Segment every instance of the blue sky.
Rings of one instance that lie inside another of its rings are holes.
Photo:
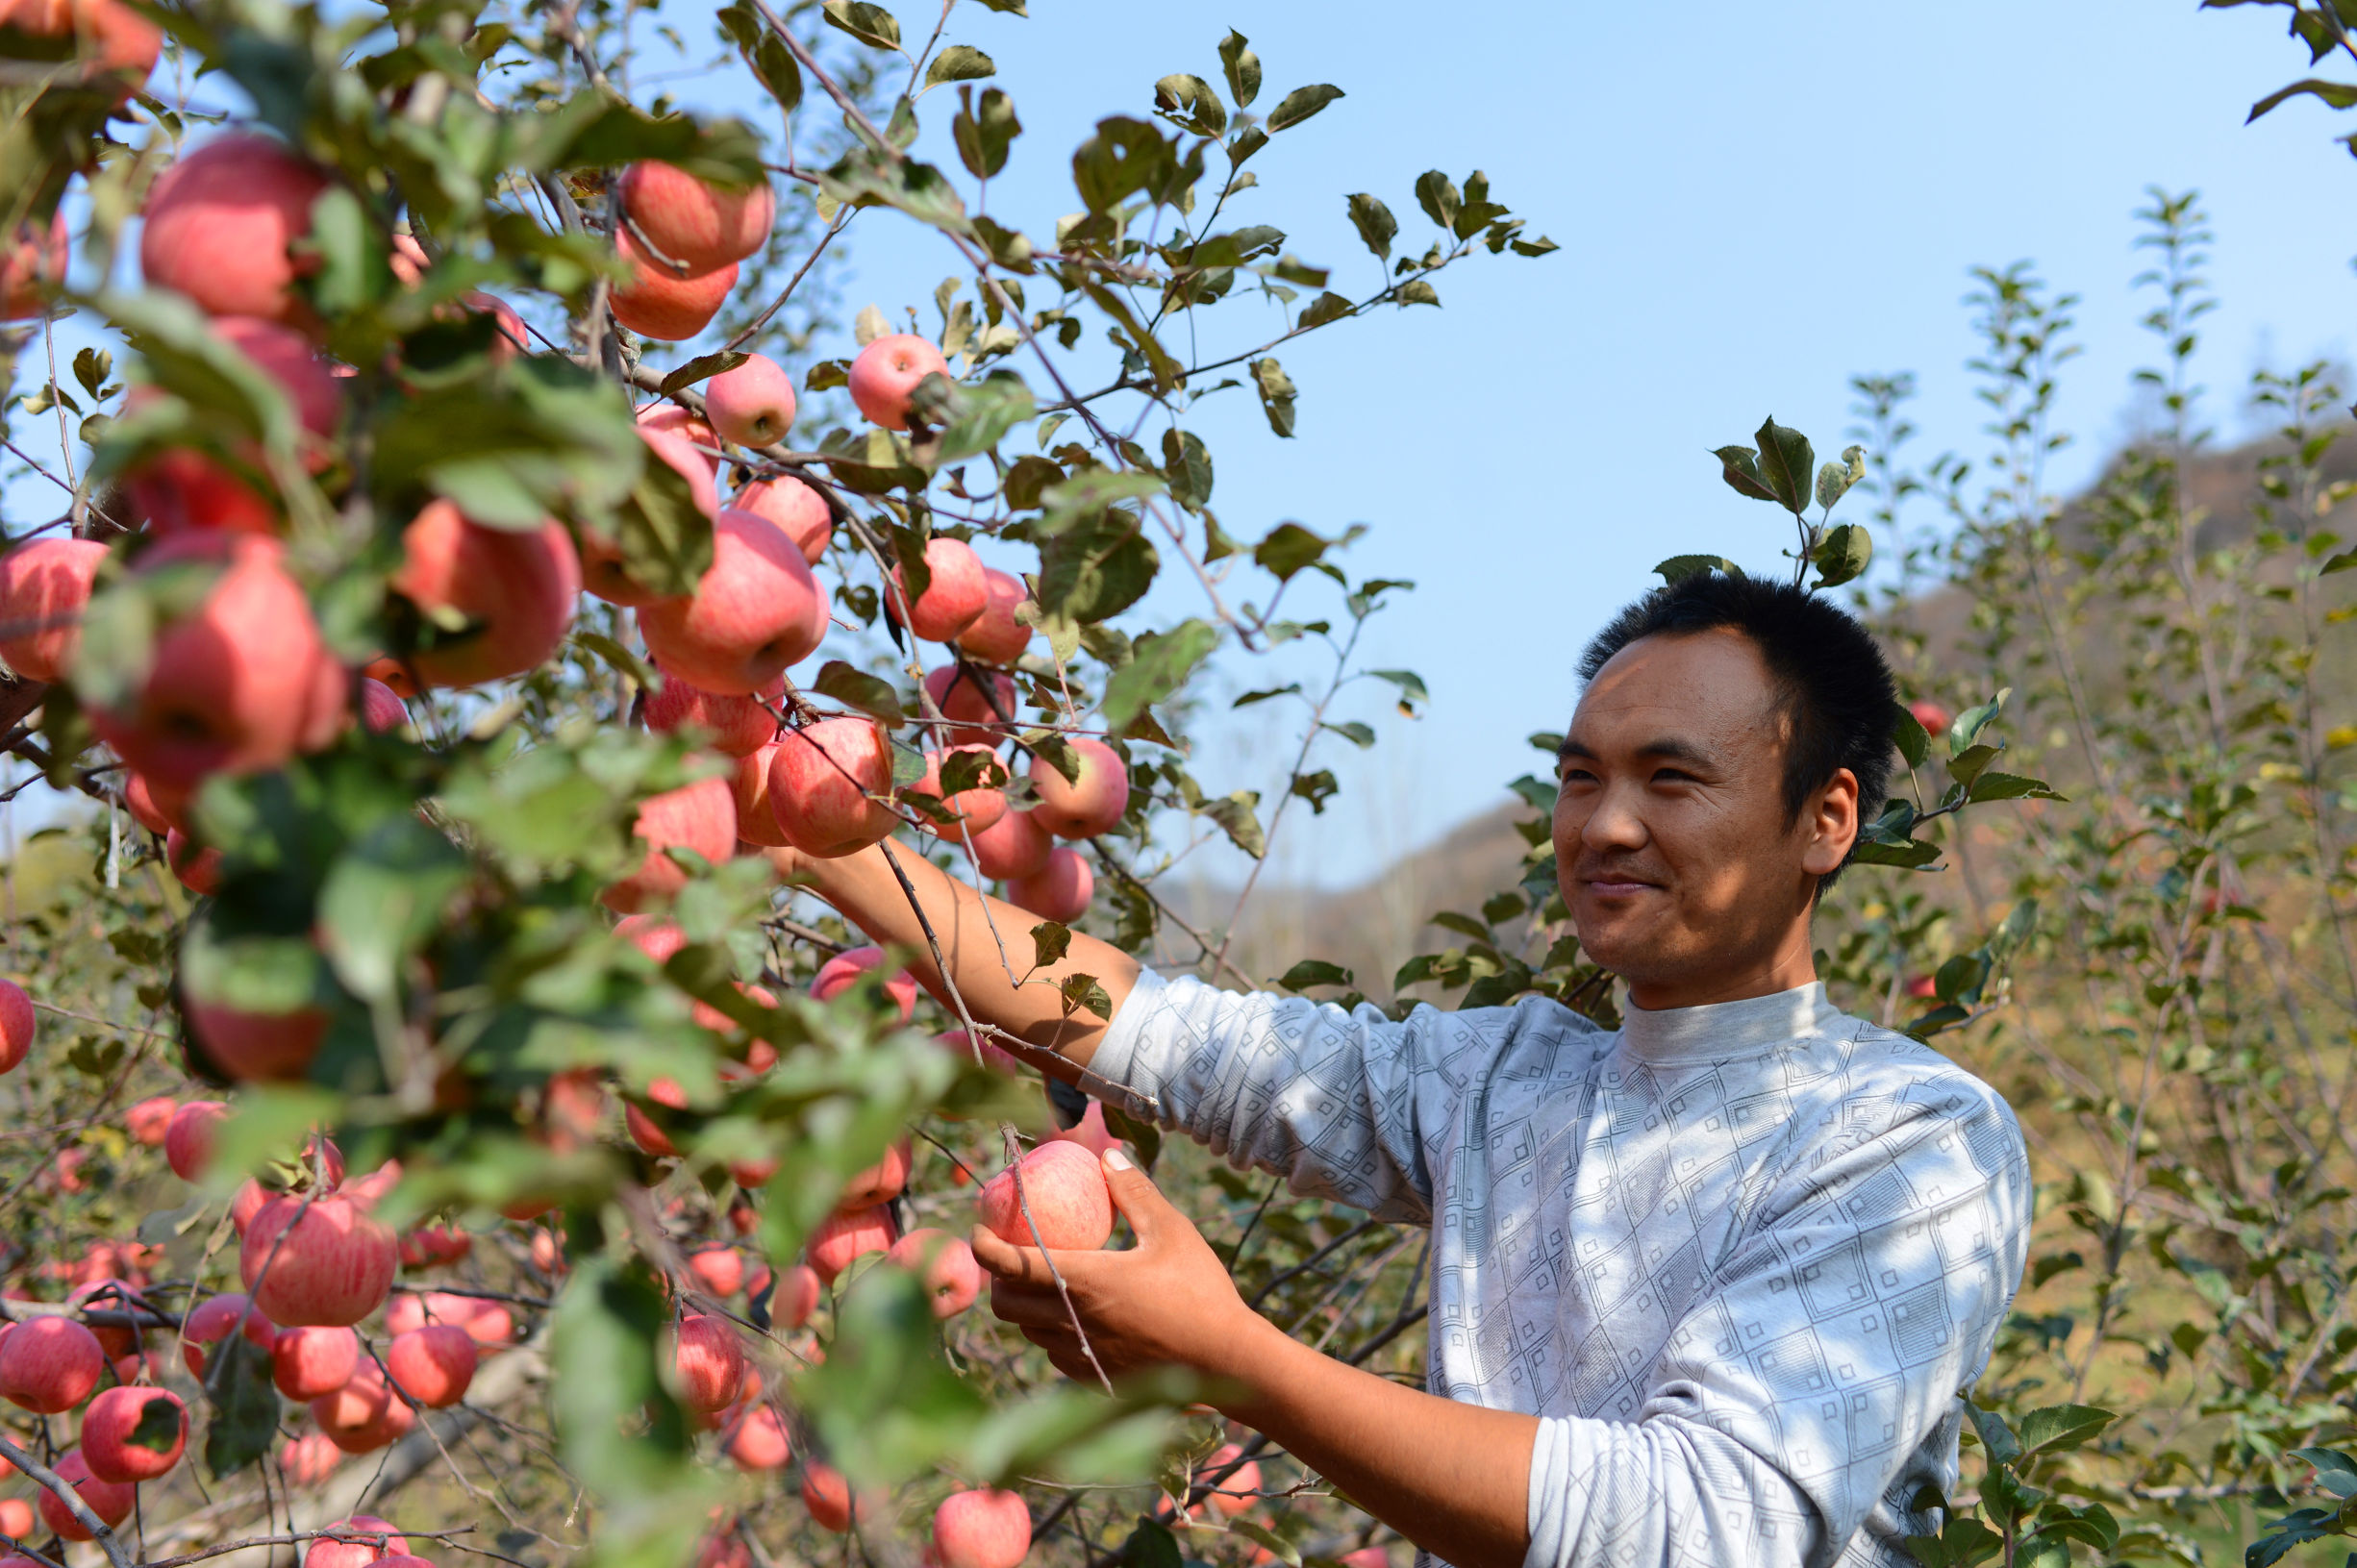
[[[1706,449],[1743,439],[1769,411],[1832,451],[1843,444],[1852,372],[1912,370],[1921,383],[1918,455],[1984,447],[1967,376],[1966,268],[2030,258],[2048,281],[2086,296],[2061,410],[2080,441],[2057,472],[2083,478],[2129,427],[2130,373],[2150,352],[2136,325],[2132,212],[2147,185],[2201,188],[2219,236],[2211,271],[2224,307],[2206,321],[2202,371],[2228,435],[2250,369],[2347,351],[2357,230],[2350,163],[2326,112],[2303,101],[2245,129],[2248,104],[2303,71],[2275,12],[2095,0],[1987,0],[1968,8],[1820,0],[1804,6],[1503,4],[1459,12],[1427,5],[1243,0],[1224,10],[1033,3],[1029,21],[991,13],[967,0],[944,36],[990,52],[1026,127],[989,211],[1039,236],[1076,206],[1066,158],[1099,115],[1143,112],[1156,78],[1182,69],[1217,81],[1216,40],[1230,25],[1248,35],[1267,72],[1260,110],[1303,82],[1335,82],[1348,95],[1259,155],[1260,190],[1231,206],[1235,222],[1282,221],[1294,255],[1334,268],[1338,292],[1370,292],[1378,270],[1343,215],[1346,192],[1374,191],[1401,217],[1403,246],[1424,242],[1411,184],[1424,168],[1488,171],[1495,195],[1564,247],[1544,260],[1478,257],[1437,281],[1443,308],[1391,311],[1289,345],[1281,358],[1301,391],[1298,439],[1277,441],[1246,393],[1210,399],[1188,419],[1217,454],[1216,511],[1239,538],[1291,518],[1327,535],[1365,522],[1348,569],[1419,583],[1372,627],[1360,663],[1417,668],[1433,693],[1428,716],[1409,724],[1371,687],[1341,715],[1374,721],[1384,740],[1365,755],[1330,737],[1316,756],[1345,785],[1323,818],[1295,817],[1279,841],[1282,875],[1343,883],[1501,799],[1504,782],[1539,762],[1521,737],[1565,721],[1578,644],[1670,554],[1703,550],[1768,563],[1783,541],[1770,510],[1726,492]],[[847,306],[915,307],[930,328],[933,286],[957,268],[945,247],[891,213],[870,212],[851,230]],[[1281,789],[1298,719],[1269,703],[1207,723],[1195,765],[1207,787]],[[1250,306],[1207,312],[1203,343],[1243,348],[1268,324]],[[922,152],[953,169],[943,90],[925,100]],[[1180,571],[1149,600],[1148,615],[1173,621],[1204,607]],[[1273,672],[1231,656],[1211,680],[1214,709]],[[666,86],[701,109],[728,101],[675,80]],[[673,20],[700,35],[705,10],[673,3]]]

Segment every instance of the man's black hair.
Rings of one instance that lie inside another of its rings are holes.
[[[1577,667],[1584,685],[1620,650],[1644,636],[1700,633],[1724,628],[1741,633],[1759,650],[1779,689],[1790,731],[1782,783],[1788,821],[1797,819],[1811,794],[1845,767],[1858,779],[1860,829],[1879,812],[1885,801],[1894,745],[1895,684],[1880,648],[1864,626],[1839,607],[1788,582],[1725,575],[1710,570],[1657,588],[1622,610],[1587,646]],[[1818,879],[1819,893],[1834,884],[1840,868]]]

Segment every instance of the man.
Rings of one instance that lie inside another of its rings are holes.
[[[1173,1362],[1243,1387],[1223,1411],[1272,1438],[1431,1555],[1469,1568],[1659,1563],[1905,1563],[1918,1490],[1954,1481],[1961,1391],[1980,1373],[2021,1273],[2032,1207],[2026,1158],[2015,1119],[1994,1091],[1923,1046],[1834,1009],[1815,980],[1810,913],[1886,792],[1895,692],[1878,649],[1842,610],[1791,586],[1709,574],[1657,590],[1623,612],[1585,652],[1583,694],[1563,746],[1553,833],[1562,888],[1586,952],[1626,984],[1626,1025],[1613,1033],[1543,998],[1452,1013],[1420,1008],[1406,1020],[1154,976],[1110,946],[1080,937],[1046,983],[1013,984],[974,891],[900,856],[971,1012],[1158,1100],[1166,1120],[1236,1161],[1286,1174],[1294,1189],[1435,1229],[1426,1394],[1313,1353],[1245,1307],[1208,1244],[1116,1151],[1108,1181],[1140,1243],[1123,1253],[1055,1255],[1095,1358],[1110,1371]],[[996,1308],[1075,1376],[1093,1376],[1040,1254],[975,1233]],[[890,864],[876,852],[807,866],[818,890],[874,937],[922,951],[926,940]],[[1111,1022],[1063,1017],[1052,981],[1073,971],[1097,975],[1114,1005]],[[1028,916],[997,905],[1001,930],[1026,929]]]

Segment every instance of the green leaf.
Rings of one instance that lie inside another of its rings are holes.
[[[1105,509],[1094,519],[1078,524],[1042,543],[1038,600],[1042,610],[1087,625],[1100,622],[1124,610],[1144,595],[1159,568],[1159,555],[1144,535],[1141,519],[1121,509]]]
[[[1865,474],[1864,449],[1856,444],[1844,449],[1842,464],[1828,462],[1819,467],[1816,487],[1816,498],[1819,508],[1831,510]]]
[[[970,234],[971,224],[957,190],[938,167],[858,142],[837,163],[818,176],[821,190],[838,201],[856,207],[888,206],[903,212],[919,221],[950,233]]]
[[[1361,749],[1370,748],[1376,742],[1376,735],[1371,727],[1361,721],[1342,721],[1322,724],[1322,730],[1341,735]]]
[[[1282,696],[1299,694],[1303,688],[1297,681],[1284,686],[1255,690],[1241,695],[1231,704],[1231,709],[1239,709]]]
[[[1228,121],[1227,110],[1210,85],[1197,76],[1175,72],[1159,80],[1155,86],[1155,103],[1158,111],[1201,136],[1216,137],[1225,131]]]
[[[1948,734],[1948,743],[1951,754],[1961,754],[1974,745],[1978,736],[2001,712],[2011,694],[2011,687],[2001,689],[1990,702],[1966,709],[1951,724]]]
[[[1033,526],[1035,536],[1053,537],[1100,515],[1122,502],[1141,500],[1166,492],[1166,482],[1150,471],[1089,468],[1042,488],[1038,498],[1043,514]]]
[[[439,928],[446,905],[470,881],[470,863],[456,846],[415,815],[404,813],[382,818],[332,863],[318,897],[318,922],[321,944],[338,976],[350,990],[366,1001],[390,1001],[398,990],[408,961]]]
[[[790,113],[801,102],[803,85],[798,65],[782,40],[769,29],[748,0],[735,0],[717,15],[757,79],[784,112]]]
[[[746,352],[728,350],[696,357],[666,374],[661,383],[660,393],[666,398],[698,383],[738,368],[752,357]]]
[[[2077,1405],[2066,1405],[2034,1409],[2022,1415],[2018,1433],[2024,1458],[2043,1453],[2061,1452],[2080,1447],[2096,1437],[2119,1417],[2109,1410]]]
[[[1266,130],[1273,135],[1298,124],[1321,112],[1328,104],[1344,96],[1342,89],[1329,84],[1316,84],[1297,88],[1286,95],[1269,114],[1266,122]]]
[[[1301,959],[1277,980],[1276,983],[1285,989],[1297,992],[1318,985],[1352,985],[1355,978],[1350,970],[1322,959]]]
[[[1262,81],[1261,65],[1257,55],[1248,48],[1248,38],[1232,30],[1222,39],[1217,49],[1232,100],[1239,109],[1247,108],[1257,96]]]
[[[1737,564],[1723,557],[1709,555],[1681,555],[1661,562],[1653,570],[1664,579],[1666,585],[1675,584],[1691,576],[1713,571],[1739,578],[1744,575]]]
[[[1296,388],[1275,358],[1265,356],[1252,361],[1249,367],[1272,431],[1281,437],[1291,437],[1294,435]]]
[[[1035,945],[1035,967],[1046,968],[1061,960],[1068,951],[1072,934],[1067,926],[1060,922],[1046,921],[1033,926],[1029,931]]]
[[[1165,430],[1162,439],[1165,479],[1173,499],[1190,510],[1198,511],[1207,505],[1214,488],[1214,468],[1212,458],[1202,440],[1191,433],[1173,426]]]
[[[1898,750],[1911,768],[1922,766],[1928,758],[1930,737],[1906,703],[1893,703],[1893,739]]]
[[[2068,799],[2056,792],[2043,781],[2000,772],[1980,772],[1970,783],[1966,799],[1975,803],[2027,798],[2058,801]]]
[[[1778,499],[1776,493],[1761,475],[1757,451],[1751,447],[1730,445],[1714,450],[1722,465],[1722,478],[1729,486],[1746,497],[1773,503]]]
[[[1010,431],[1035,417],[1038,406],[1029,387],[1015,371],[999,368],[977,382],[953,384],[947,405],[947,422],[942,426],[937,447],[927,459],[936,467],[992,451]]]
[[[1416,278],[1401,285],[1394,290],[1393,297],[1401,307],[1420,304],[1438,308],[1441,303],[1435,287],[1427,279]]]
[[[2319,576],[2333,574],[2357,567],[2357,548],[2335,555],[2327,560],[2319,570]]]
[[[1320,560],[1328,550],[1348,540],[1326,538],[1294,522],[1288,521],[1280,524],[1260,541],[1253,549],[1253,560],[1283,582]]]
[[[1373,195],[1362,192],[1347,197],[1348,216],[1369,250],[1380,259],[1389,259],[1392,242],[1397,232],[1396,220],[1387,206]]]
[[[1096,978],[1087,974],[1076,974],[1066,979],[1059,988],[1065,1003],[1067,1015],[1074,1011],[1086,1011],[1101,1019],[1110,1020],[1114,1008],[1110,997]]]
[[[1108,213],[1136,193],[1166,191],[1180,164],[1175,138],[1166,137],[1150,122],[1127,116],[1110,116],[1097,122],[1095,133],[1076,149],[1072,158],[1074,184],[1091,213]]]
[[[1265,834],[1257,818],[1258,792],[1240,790],[1220,799],[1206,801],[1199,812],[1216,824],[1238,848],[1255,859],[1263,859],[1266,852]]]
[[[2316,79],[2304,79],[2271,93],[2255,103],[2246,116],[2246,124],[2256,120],[2296,95],[2313,95],[2336,110],[2345,110],[2357,105],[2357,86]]]
[[[1133,643],[1133,659],[1108,680],[1098,711],[1107,729],[1119,731],[1154,704],[1162,702],[1177,690],[1220,641],[1218,630],[1202,620],[1191,618],[1166,634],[1145,634]]]
[[[1404,717],[1417,717],[1417,705],[1428,701],[1428,693],[1421,678],[1416,672],[1405,670],[1375,669],[1365,672],[1370,677],[1388,682],[1399,690],[1398,709]]]
[[[1904,845],[1893,845],[1862,839],[1854,845],[1850,858],[1854,863],[1887,865],[1912,869],[1923,867],[1938,859],[1941,851],[1937,845],[1922,840],[1912,840]]]
[[[1321,769],[1314,773],[1294,775],[1290,784],[1289,794],[1309,801],[1314,813],[1321,815],[1326,803],[1339,792],[1339,784],[1330,770]]]
[[[1462,200],[1457,185],[1440,170],[1430,170],[1417,178],[1415,188],[1419,204],[1426,214],[1435,224],[1444,229],[1452,229],[1462,206]]]
[[[2309,1464],[2316,1470],[2316,1481],[2338,1497],[2346,1498],[2357,1494],[2357,1459],[2338,1451],[2313,1447],[2291,1450],[2286,1456]]]
[[[2014,1431],[1999,1413],[1982,1408],[1967,1398],[1964,1402],[1966,1414],[1988,1456],[1992,1468],[2008,1468],[2023,1456],[2023,1447]]]
[[[886,9],[867,0],[824,0],[823,14],[826,21],[860,41],[880,49],[897,50],[901,42],[901,33],[896,18]]]
[[[1844,523],[1829,529],[1811,554],[1812,562],[1818,571],[1818,588],[1837,586],[1854,580],[1863,574],[1870,560],[1872,545],[1870,536],[1866,526]]]
[[[1796,514],[1803,512],[1809,503],[1814,473],[1814,452],[1808,439],[1798,432],[1777,424],[1770,415],[1756,434],[1759,478],[1776,502]]]
[[[810,689],[892,726],[903,722],[906,715],[891,684],[840,660],[830,660],[823,665]]]
[[[208,1364],[205,1389],[214,1410],[205,1442],[205,1462],[216,1480],[243,1469],[266,1454],[276,1439],[280,1406],[270,1354],[252,1344],[240,1332],[216,1342],[215,1364]]]
[[[1302,312],[1297,322],[1297,329],[1308,330],[1349,316],[1355,312],[1355,304],[1341,295],[1328,291],[1320,293]]]
[[[952,44],[944,47],[928,67],[925,78],[927,86],[983,79],[995,75],[995,66],[990,57],[979,49],[965,44]]]

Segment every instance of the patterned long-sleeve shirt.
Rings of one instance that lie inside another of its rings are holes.
[[[1910,1563],[1902,1540],[1933,1526],[1910,1505],[1921,1486],[1954,1483],[1960,1394],[1982,1371],[2023,1269],[2032,1201],[2026,1152],[2011,1109],[1991,1087],[1921,1044],[1837,1010],[1818,985],[1712,1007],[1629,1013],[1624,1029],[1610,1033],[1544,998],[1452,1013],[1420,1007],[1403,1022],[1296,998],[1240,994],[1147,974],[1117,1012],[1092,1062],[1097,1073],[1160,1098],[1166,1119],[1235,1162],[1282,1174],[1293,1189],[1434,1230],[1427,1387],[1451,1400],[1542,1416],[1530,1470],[1528,1568]]]

